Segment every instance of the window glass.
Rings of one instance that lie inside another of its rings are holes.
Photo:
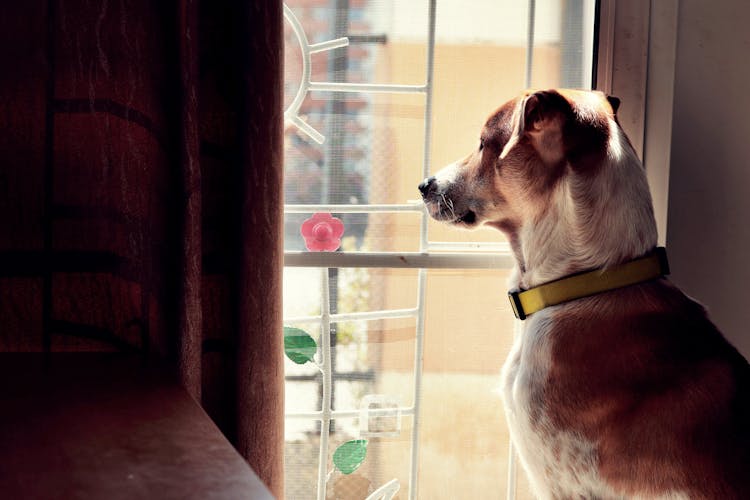
[[[298,362],[286,361],[286,494],[288,499],[361,499],[396,478],[401,499],[505,498],[509,465],[508,434],[497,389],[500,369],[513,340],[513,317],[507,302],[505,285],[510,269],[467,269],[471,257],[483,252],[508,252],[502,233],[493,230],[459,231],[429,220],[418,201],[417,184],[428,174],[465,155],[476,146],[482,123],[497,107],[526,87],[590,87],[591,77],[594,1],[439,0],[435,3],[434,50],[430,49],[431,2],[387,0],[289,0],[287,4],[296,21],[286,20],[285,107],[300,105],[288,115],[285,133],[285,251],[313,258],[317,249],[330,252],[330,268],[286,267],[284,278],[284,324],[310,337],[297,337]],[[451,269],[405,269],[410,254],[429,255],[450,250]],[[353,252],[363,256],[360,267],[337,267],[337,258]],[[313,234],[310,222],[327,213],[340,220]],[[394,255],[393,266],[372,267],[365,260]],[[320,44],[345,37],[349,45],[323,51]],[[520,473],[515,498],[532,498]],[[299,39],[306,38],[313,52],[308,58]],[[327,243],[311,247],[310,239],[321,236]],[[302,27],[304,37],[294,34],[294,21]],[[305,72],[312,84],[306,93]]]

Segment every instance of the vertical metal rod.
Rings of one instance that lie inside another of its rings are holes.
[[[514,500],[516,497],[517,485],[516,487],[517,469],[516,460],[514,448],[513,448],[512,443],[509,447],[508,474],[508,485],[507,496],[508,500]]]
[[[583,63],[584,32],[583,28],[584,20],[584,0],[566,0],[562,12],[560,44],[560,58],[561,64],[560,75],[560,86],[564,88],[584,88],[586,78]]]
[[[323,182],[321,189],[322,203],[336,203],[342,194],[332,186],[332,181],[342,178],[343,170],[343,159],[341,155],[341,150],[343,145],[342,132],[345,119],[345,103],[340,94],[333,94],[327,105],[327,110],[329,114],[327,138],[330,138],[325,148],[325,156]],[[335,0],[334,5],[333,34],[334,38],[342,38],[348,30],[349,12],[349,0]],[[329,81],[337,81],[337,77],[346,82],[346,76],[348,63],[346,57],[336,57],[336,52],[331,52],[328,64],[328,73]]]
[[[530,88],[532,84],[533,52],[535,33],[535,0],[528,0],[528,13],[527,36],[526,58],[525,65],[526,74],[525,79],[525,84],[526,88]]]
[[[435,40],[436,10],[436,0],[430,0],[429,7],[427,51],[425,91],[424,134],[422,179],[428,177],[431,167],[432,118],[432,105],[434,81],[434,62]],[[420,227],[420,252],[426,252],[428,245],[428,238],[427,227],[428,217],[426,211],[423,211]]]
[[[345,123],[348,119],[346,111],[346,102],[343,96],[335,93],[329,103],[330,116],[328,122],[328,141],[325,148],[325,163],[326,171],[323,177],[322,202],[330,204],[346,204],[349,198],[339,180],[345,179],[344,152]],[[334,37],[339,39],[344,38],[349,29],[350,7],[350,0],[334,0],[334,20],[333,27]],[[331,408],[335,403],[335,385],[336,362],[337,324],[332,324],[325,333],[330,340]],[[346,53],[336,58],[332,52],[328,67],[329,78],[332,82],[338,78],[344,81],[348,80],[348,57]],[[329,300],[328,304],[329,314],[336,314],[338,302],[338,267],[329,268],[328,276],[329,290]],[[335,432],[335,425],[329,425],[329,431]]]
[[[326,500],[329,431],[330,429],[332,394],[332,375],[330,329],[330,305],[328,268],[321,268],[321,348],[322,364],[321,368],[323,381],[322,412],[320,440],[317,500]]]
[[[416,500],[418,491],[419,451],[419,436],[420,422],[423,358],[424,350],[423,346],[425,325],[425,301],[427,269],[420,269],[418,276],[418,288],[417,307],[418,313],[416,329],[414,379],[414,391],[413,398],[414,412],[412,430],[411,465],[409,487],[409,500]],[[436,16],[436,0],[430,0],[429,5],[425,95],[423,169],[423,178],[429,176],[431,165],[432,111],[433,88]],[[426,252],[428,248],[427,213],[423,210],[420,227],[420,252]]]
[[[511,439],[509,442],[508,468],[507,475],[507,495],[506,493],[507,500],[515,500],[517,489],[517,458],[512,441]],[[513,337],[514,343],[514,347],[511,349],[515,348],[515,343],[522,334],[523,326],[522,322],[518,319],[514,319]]]
[[[414,412],[413,414],[410,483],[409,496],[410,500],[416,500],[418,491],[419,437],[421,402],[422,370],[423,365],[424,349],[425,302],[427,269],[421,268],[418,273],[418,312],[416,329],[414,387],[413,404]]]

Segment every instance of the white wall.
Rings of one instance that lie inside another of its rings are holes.
[[[682,0],[679,4],[679,12],[670,177],[667,241],[673,273],[672,279],[690,295],[706,305],[713,320],[746,357],[750,357],[750,28],[750,3],[745,0]]]

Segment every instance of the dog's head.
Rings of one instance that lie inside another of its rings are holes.
[[[594,91],[549,90],[525,93],[506,103],[490,116],[481,131],[478,145],[468,156],[442,169],[434,176],[424,180],[418,187],[432,218],[461,227],[472,228],[485,224],[501,230],[509,237],[523,268],[534,252],[543,252],[555,259],[555,253],[606,252],[605,264],[647,251],[656,244],[656,233],[650,198],[643,168],[615,118],[619,100]],[[622,231],[612,244],[621,248],[601,248],[604,233]],[[624,230],[631,225],[636,231]]]

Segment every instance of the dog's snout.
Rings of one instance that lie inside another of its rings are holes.
[[[433,175],[432,177],[427,178],[420,183],[418,187],[421,193],[423,198],[428,196],[430,194],[435,191],[437,186],[436,179]]]

